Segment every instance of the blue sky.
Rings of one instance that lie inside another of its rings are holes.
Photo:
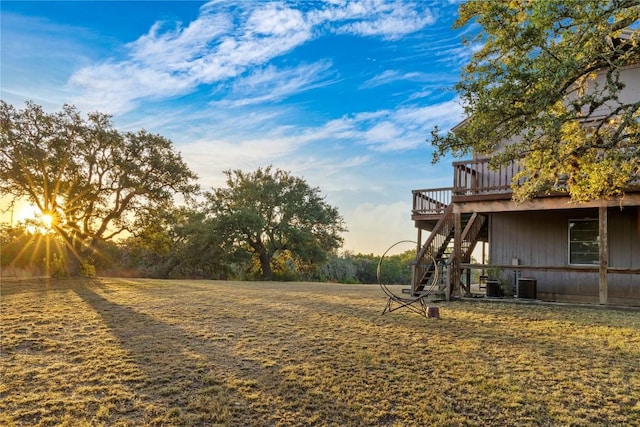
[[[457,13],[457,1],[285,1],[273,2],[248,0],[200,2],[184,1],[38,2],[1,2],[1,98],[19,108],[29,99],[54,112],[65,103],[73,103],[85,113],[96,110],[112,114],[117,129],[143,129],[169,137],[206,188],[224,186],[224,169],[241,169],[247,172],[269,165],[290,171],[320,190],[330,204],[338,207],[348,226],[344,248],[354,252],[379,254],[396,241],[415,238],[416,232],[410,219],[412,189],[451,186],[451,168],[449,160],[431,166],[431,149],[426,140],[434,124],[446,130],[462,120],[462,109],[452,88],[471,53],[461,42],[464,31],[451,29]]]

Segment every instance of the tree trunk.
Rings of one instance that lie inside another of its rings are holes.
[[[180,260],[177,256],[173,256],[166,260],[159,270],[158,278],[164,279],[168,279],[173,270],[180,264]]]
[[[273,273],[271,265],[271,258],[265,252],[261,252],[259,255],[262,273],[262,280],[267,281],[273,280]]]

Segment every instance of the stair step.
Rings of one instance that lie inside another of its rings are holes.
[[[453,210],[451,204],[443,213],[435,228],[430,232],[432,233],[427,241],[423,246],[424,255],[422,259],[416,258],[416,266],[420,273],[421,277],[417,277],[417,282],[413,283],[414,294],[424,290],[427,286],[431,286],[438,263],[445,263],[450,260],[454,251],[453,242],[456,233],[453,224]],[[471,247],[478,241],[478,234],[486,219],[484,216],[476,214],[462,214],[460,218],[460,222],[465,239],[460,243],[460,256],[463,261],[468,260]],[[436,286],[441,290],[447,287],[440,282]],[[428,254],[433,254],[435,265],[431,262]]]

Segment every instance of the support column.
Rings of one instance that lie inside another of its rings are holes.
[[[599,207],[599,303],[604,305],[608,303],[608,260],[609,256],[608,247],[608,214],[606,205]]]
[[[417,234],[417,240],[416,255],[414,263],[412,264],[411,273],[411,295],[416,296],[416,289],[418,285],[418,280],[417,270],[418,266],[417,263],[421,261],[418,259],[418,255],[420,252],[422,245],[422,229],[418,227]]]
[[[451,295],[457,297],[461,295],[460,291],[461,271],[460,265],[461,263],[461,237],[462,233],[461,226],[461,214],[456,212],[453,213],[454,225],[454,245],[453,252],[452,273],[451,277],[452,281],[452,288]]]

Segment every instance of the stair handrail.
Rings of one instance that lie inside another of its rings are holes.
[[[466,226],[461,235],[461,241],[465,244],[462,252],[461,257],[462,262],[469,259],[473,247],[477,241],[478,234],[479,234],[484,224],[486,217],[475,212],[469,220]]]
[[[461,234],[461,240],[465,240],[478,215],[478,213],[477,212],[473,212],[472,216],[470,218]]]
[[[432,245],[437,236],[442,235],[444,241],[439,243],[442,245],[450,231],[449,229],[446,234],[441,232],[447,224],[452,225],[451,217],[453,210],[453,204],[449,204],[444,211],[425,242],[422,246],[416,257],[416,261],[413,266],[412,289],[412,293],[415,293],[419,282],[421,281],[426,269],[421,269],[419,266],[423,264],[427,261],[427,251]],[[428,256],[435,260],[437,253],[436,248],[432,248]],[[434,265],[434,269],[438,267]]]

